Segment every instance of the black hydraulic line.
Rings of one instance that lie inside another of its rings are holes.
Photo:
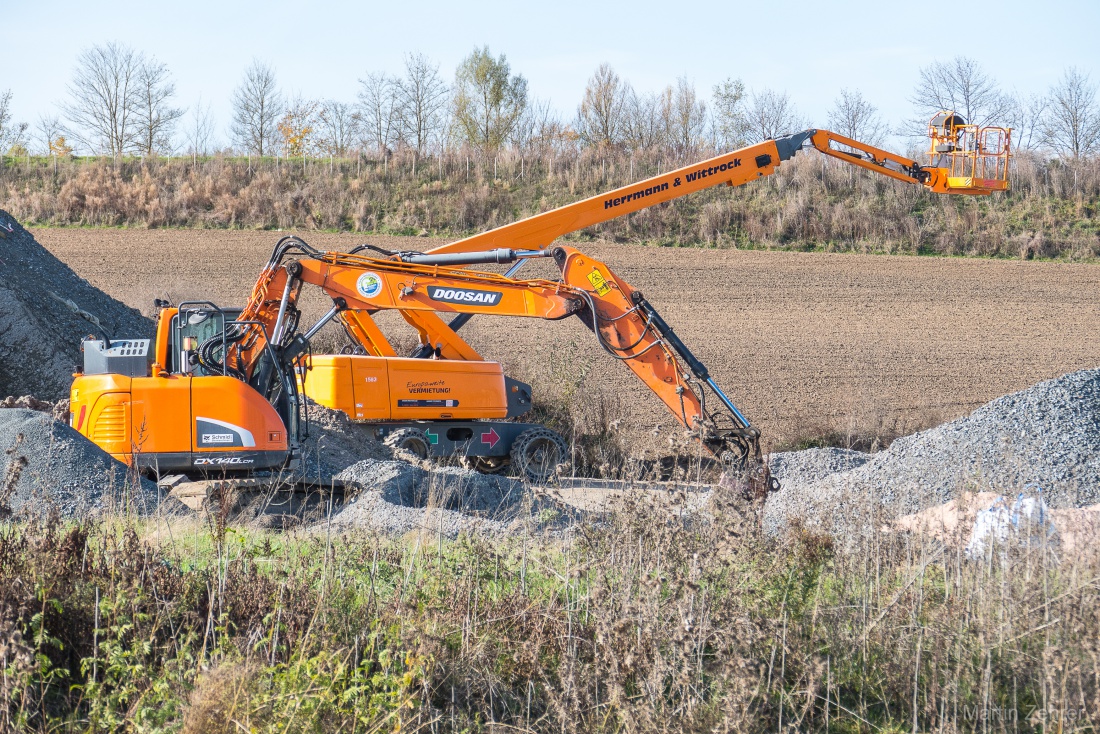
[[[694,376],[710,387],[740,425],[742,429],[758,432],[730,399],[725,394],[710,375],[707,368],[687,347],[663,319],[648,302],[640,292],[635,291],[632,295],[632,299],[641,310],[647,314],[647,318],[653,327],[687,364]]]
[[[448,323],[448,325],[452,330],[456,331],[461,328],[472,319],[475,314],[471,313],[462,313],[464,314],[459,314]]]
[[[499,264],[512,263],[518,260],[534,257],[549,257],[550,253],[546,251],[515,250],[508,248],[499,248],[481,252],[436,254],[408,252],[398,254],[402,262],[425,265],[458,266],[480,264]]]
[[[399,256],[402,262],[425,265],[458,266],[464,265],[509,263],[515,260],[514,251],[509,249],[496,249],[490,251],[475,253],[451,253],[434,255],[415,253],[403,253]]]
[[[632,293],[632,301],[646,314],[647,320],[664,339],[685,361],[695,377],[706,382],[710,376],[707,368],[688,348],[679,338],[672,329],[648,302],[640,292],[636,291]]]
[[[394,257],[397,253],[389,250],[366,243],[364,243],[355,247],[346,254],[356,254],[365,250],[370,250],[389,257]]]

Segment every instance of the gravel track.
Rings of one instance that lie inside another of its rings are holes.
[[[1076,372],[997,399],[962,418],[895,441],[888,449],[870,456],[853,468],[843,466],[854,461],[852,452],[829,449],[775,455],[773,468],[784,487],[768,499],[765,511],[765,526],[775,532],[793,519],[845,536],[875,528],[880,517],[891,518],[938,505],[967,492],[991,491],[1001,494],[1042,491],[1043,499],[1053,508],[1085,507],[1100,501],[1100,369]]]

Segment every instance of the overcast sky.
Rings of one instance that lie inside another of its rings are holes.
[[[441,75],[450,82],[457,62],[475,46],[488,44],[493,54],[505,53],[514,70],[528,77],[531,92],[572,118],[589,75],[604,60],[639,91],[655,91],[684,74],[709,98],[711,86],[727,77],[740,77],[750,89],[768,87],[787,92],[808,122],[823,127],[832,101],[843,87],[859,89],[893,125],[913,113],[909,99],[922,66],[962,54],[976,58],[1008,91],[1042,92],[1070,65],[1100,78],[1100,0],[964,3],[892,2],[696,2],[463,2],[432,0],[393,2],[317,0],[249,2],[197,0],[177,4],[147,0],[0,0],[0,19],[5,31],[0,53],[0,90],[12,89],[14,120],[34,123],[40,115],[57,111],[81,48],[117,39],[166,63],[175,76],[178,106],[191,107],[200,97],[212,106],[221,142],[227,142],[230,93],[253,57],[273,64],[285,93],[354,101],[358,79],[371,71],[400,72],[404,53],[419,50],[440,64]]]

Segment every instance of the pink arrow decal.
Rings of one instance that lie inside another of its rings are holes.
[[[487,444],[492,448],[499,442],[500,438],[494,428],[490,428],[490,431],[481,434],[481,442]]]

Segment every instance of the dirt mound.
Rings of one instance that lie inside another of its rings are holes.
[[[941,505],[899,518],[894,524],[897,529],[927,535],[951,546],[963,546],[973,531],[978,514],[994,505],[1002,496],[992,492],[974,493],[966,493]],[[1049,510],[1050,517],[1058,532],[1061,551],[1066,554],[1079,553],[1096,548],[1096,543],[1100,536],[1100,504],[1093,507]]]
[[[133,477],[126,467],[66,424],[53,420],[47,413],[23,408],[0,410],[0,475],[3,479],[0,489],[0,515],[57,511],[64,519],[98,514],[109,509],[128,509],[142,515],[156,511],[159,499],[157,487],[150,481]]]
[[[81,363],[80,342],[86,335],[107,332],[114,337],[138,338],[151,336],[154,325],[137,311],[122,304],[91,285],[48,251],[10,215],[0,209],[0,395],[35,395],[48,401],[67,397],[74,367]],[[81,310],[99,320],[102,329],[77,314]]]
[[[27,409],[46,413],[51,415],[57,420],[68,423],[70,412],[70,401],[66,399],[55,402],[40,400],[32,396],[23,396],[17,397],[9,396],[0,401],[0,408],[6,409],[15,408]]]

